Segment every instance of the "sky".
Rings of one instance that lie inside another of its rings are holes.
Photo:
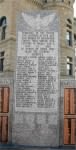
[[[76,17],[76,0],[75,0],[74,7],[74,17]]]

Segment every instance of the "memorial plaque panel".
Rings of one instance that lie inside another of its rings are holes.
[[[16,73],[15,92],[15,105],[16,111],[35,112],[52,112],[57,111],[58,103],[58,98],[59,84],[58,80],[59,76],[58,71],[58,51],[59,45],[58,40],[59,36],[58,27],[58,18],[56,14],[57,13],[52,13],[49,11],[43,11],[39,12],[34,12],[28,13],[28,12],[20,14],[18,17],[17,24],[17,47],[16,66]]]

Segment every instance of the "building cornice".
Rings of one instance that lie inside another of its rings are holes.
[[[31,2],[37,5],[42,6],[43,6],[43,4],[42,0],[30,0]]]
[[[16,36],[12,36],[4,40],[1,40],[0,42],[0,46],[4,44],[8,44],[6,43],[12,40],[15,41],[16,41]]]
[[[53,3],[49,2],[49,3],[44,4],[43,8],[45,9],[53,7],[62,7],[73,10],[73,7],[70,7],[64,3],[60,2]]]

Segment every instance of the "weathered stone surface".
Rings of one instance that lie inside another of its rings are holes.
[[[42,2],[40,0],[21,0],[22,1],[16,0],[3,0],[1,1],[0,2],[0,16],[6,16],[7,18],[7,23],[6,36],[5,40],[0,41],[0,52],[5,51],[4,70],[5,71],[4,74],[7,76],[10,76],[8,75],[10,72],[11,70],[14,71],[15,65],[16,46],[16,17],[17,13],[22,11],[29,10],[36,10],[34,11],[41,10],[45,10],[43,9],[50,10],[56,10],[59,15],[60,19],[60,58],[59,57],[60,66],[61,78],[69,78],[69,77],[65,76],[67,75],[66,64],[66,60],[67,56],[72,57],[73,59],[74,60],[74,49],[72,45],[72,47],[67,46],[66,39],[66,32],[67,18],[71,19],[72,23],[72,33],[74,32],[73,29],[73,1],[70,1],[70,6],[67,0],[63,1],[65,2],[60,1],[60,0],[53,3],[53,0],[48,0],[49,3],[45,3],[44,5],[39,4]],[[61,91],[61,97],[59,105],[59,110],[60,114],[58,119],[60,119],[60,138],[59,136],[60,141],[60,145],[63,145],[63,129],[64,131],[63,122],[63,116],[64,112],[63,110],[64,106],[64,102],[63,95],[64,91],[63,90],[59,90]],[[33,113],[29,113],[33,116],[28,117],[27,112],[25,116],[25,112],[23,118],[23,113],[18,113],[18,117],[16,114],[15,121],[17,118],[17,124],[20,122],[21,125],[23,123],[23,119],[27,120],[26,118],[30,118],[28,120],[32,120],[29,122],[31,122],[29,126],[34,129],[35,128],[35,124],[33,120],[34,120],[34,115]],[[12,106],[14,105],[13,109],[15,108],[13,95],[12,97],[10,107],[11,112],[11,116],[9,120],[10,123],[9,124],[10,132],[9,130],[10,135],[11,133],[13,134],[13,138],[15,134],[11,132],[16,131],[11,129],[11,125],[13,128],[15,128],[14,124],[12,121]],[[38,113],[37,123],[38,125],[40,120],[40,124],[44,124],[46,121],[47,115],[43,115],[43,113]],[[9,81],[5,81],[5,79],[3,79],[3,73],[1,73],[0,74],[0,86],[7,85]],[[52,120],[56,117],[54,113],[54,117],[48,117],[48,122],[49,124],[54,122],[50,120]],[[70,76],[70,79],[73,78],[74,78],[74,62],[73,60],[73,76]],[[12,141],[12,137],[10,136],[9,141],[9,142]],[[42,116],[43,117],[42,122],[40,116]],[[75,84],[75,82],[73,82],[74,86]],[[73,42],[74,44],[74,40],[73,38]],[[12,90],[11,93],[12,94],[13,94]],[[38,3],[39,1],[41,2],[39,3]],[[9,73],[6,73],[8,71]],[[55,125],[57,123],[56,121]],[[20,114],[20,119],[19,117]],[[71,82],[73,81],[69,81]],[[5,83],[7,82],[7,84]],[[71,86],[72,83],[70,85]],[[69,85],[67,86],[69,87]],[[26,116],[27,114],[27,117]],[[30,119],[31,118],[33,119]],[[28,123],[27,124],[28,126]],[[26,127],[27,129],[27,126]],[[14,142],[14,139],[13,140]],[[51,142],[51,139],[50,140]]]
[[[16,57],[17,62],[16,69],[15,93],[15,102],[13,126],[13,142],[21,144],[34,145],[52,146],[56,146],[59,144],[58,131],[58,108],[59,94],[58,96],[59,88],[59,78],[58,55],[59,45],[58,46],[59,35],[58,18],[55,12],[51,13],[50,11],[41,11],[41,12],[34,13],[36,12],[27,13],[23,13],[18,16],[17,29],[17,59]],[[32,21],[30,25],[30,20],[32,20]]]
[[[15,91],[16,91],[15,95],[16,111],[36,112],[53,112],[57,111],[58,96],[59,86],[59,80],[58,82],[59,74],[58,60],[59,50],[59,44],[58,40],[59,40],[58,18],[56,14],[57,13],[52,13],[49,11],[42,11],[40,12],[23,13],[18,17],[17,28],[17,56],[16,61],[17,59],[16,72],[16,78]]]

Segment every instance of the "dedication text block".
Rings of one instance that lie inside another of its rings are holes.
[[[57,111],[58,104],[59,80],[59,72],[58,74],[59,69],[58,65],[59,65],[58,61],[59,39],[58,22],[58,18],[56,14],[57,13],[52,13],[49,11],[43,13],[42,10],[41,12],[23,13],[18,17],[17,34],[17,47],[16,66],[16,75],[15,80],[16,78],[15,87],[15,107],[17,111],[34,112],[46,112]]]

